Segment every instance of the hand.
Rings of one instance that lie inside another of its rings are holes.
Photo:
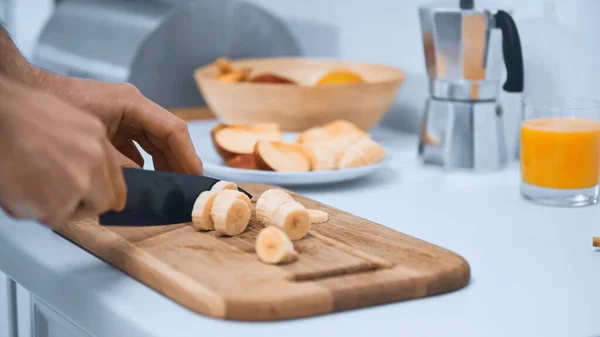
[[[141,167],[144,163],[143,159],[133,141],[137,142],[153,159],[154,168],[158,170],[203,175],[202,163],[195,150],[185,122],[142,95],[138,89],[129,84],[118,84],[60,76],[45,72],[39,72],[37,84],[79,107],[91,112],[100,118],[106,126],[113,145],[124,155]]]
[[[106,128],[98,118],[71,105],[50,94],[0,76],[0,157],[4,161],[0,168],[0,206],[10,215],[16,218],[37,220],[55,229],[68,221],[96,215],[112,209],[118,211],[124,207],[126,199],[126,188],[120,167],[115,162],[116,150],[111,146],[106,134]]]

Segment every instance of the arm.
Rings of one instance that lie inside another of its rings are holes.
[[[18,80],[27,84],[34,84],[39,73],[39,70],[32,66],[22,55],[3,26],[0,24],[0,75],[1,75]]]
[[[143,158],[135,146],[134,141],[152,156],[155,169],[192,174],[203,174],[202,163],[195,150],[185,122],[145,97],[132,85],[127,83],[117,84],[58,75],[33,67],[21,54],[3,27],[0,31],[0,74],[20,81],[52,94],[99,118],[106,125],[108,135],[113,145],[129,160],[127,165],[143,166]]]

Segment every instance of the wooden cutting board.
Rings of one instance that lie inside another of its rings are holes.
[[[450,251],[353,215],[289,192],[296,200],[308,207],[329,212],[330,220],[326,223],[313,225],[312,231],[302,240],[293,242],[300,256],[296,262],[278,266],[264,264],[258,260],[254,250],[255,238],[262,227],[253,219],[244,233],[236,237],[217,237],[211,232],[198,232],[189,224],[146,227],[102,226],[92,220],[68,224],[58,232],[90,252],[167,297],[198,313],[216,318],[247,321],[288,319],[323,314],[368,306],[430,296],[460,289],[467,284],[470,277],[470,267],[462,257]],[[253,195],[253,207],[261,193],[272,186],[249,184],[239,184]]]

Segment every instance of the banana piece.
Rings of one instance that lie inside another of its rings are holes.
[[[311,166],[311,171],[333,170],[337,168],[337,162],[338,156],[335,150],[328,146],[324,143],[306,143],[301,145],[304,152],[309,159]]]
[[[307,209],[303,205],[296,201],[292,200],[284,203],[279,206],[272,215],[270,219],[268,217],[265,222],[267,226],[274,226],[283,229],[291,240],[298,240],[304,237],[311,230],[311,220]]]
[[[347,148],[339,162],[339,168],[350,168],[374,164],[383,160],[386,155],[385,149],[379,144],[369,137],[364,137]]]
[[[213,206],[214,201],[218,193],[209,191],[203,191],[196,200],[193,206],[192,215],[192,221],[193,225],[196,229],[205,231],[214,229],[214,224],[212,220],[211,214],[211,210]]]
[[[342,156],[346,149],[355,144],[361,140],[365,138],[371,138],[370,134],[355,132],[354,133],[350,133],[331,140],[325,142],[331,149],[337,152],[340,152]]]
[[[302,143],[302,148],[311,163],[311,170],[315,171],[322,170],[331,170],[339,168],[339,163],[346,150],[354,144],[364,138],[370,138],[370,135],[364,133],[354,132],[326,141],[310,142]]]
[[[252,206],[251,201],[247,195],[239,191],[240,190],[224,189],[226,190],[219,191],[218,194],[224,194],[231,198],[236,198],[243,201],[245,203],[246,203],[250,211],[252,210]]]
[[[213,185],[210,190],[210,191],[215,192],[219,192],[223,190],[238,190],[238,186],[234,183],[227,181],[219,181]]]
[[[293,198],[289,194],[284,191],[280,189],[274,188],[275,189],[270,189],[262,193],[256,203],[255,215],[258,221],[265,224],[265,220],[270,219],[273,212],[282,204],[288,201],[293,201]]]
[[[298,256],[290,239],[280,228],[270,226],[262,229],[259,233],[256,240],[255,248],[258,258],[263,262],[269,264],[273,264],[288,263],[296,260]]]
[[[251,210],[252,208],[251,201],[247,195],[243,193],[238,190],[238,186],[234,183],[226,181],[219,181],[213,185],[210,191],[219,193],[220,192],[226,190],[232,190],[236,192],[236,196],[246,202]]]
[[[324,223],[328,221],[328,213],[326,212],[314,209],[308,209],[308,211],[310,218],[312,224],[317,224]]]
[[[215,233],[219,236],[235,236],[241,234],[248,226],[251,215],[251,209],[248,204],[240,194],[248,199],[242,192],[231,190],[223,190],[218,193],[214,200],[211,210],[211,217],[214,224]]]

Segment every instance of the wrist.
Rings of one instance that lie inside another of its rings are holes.
[[[42,90],[49,91],[53,91],[53,83],[58,80],[54,77],[58,76],[51,73],[36,67],[33,67],[30,78],[30,82],[29,84],[33,86]]]
[[[63,76],[56,74],[37,68],[32,72],[31,80],[33,81],[29,84],[39,89],[50,93],[65,100],[70,100],[73,98],[71,94],[72,90],[70,88],[72,87],[71,83],[72,79],[66,76]]]

